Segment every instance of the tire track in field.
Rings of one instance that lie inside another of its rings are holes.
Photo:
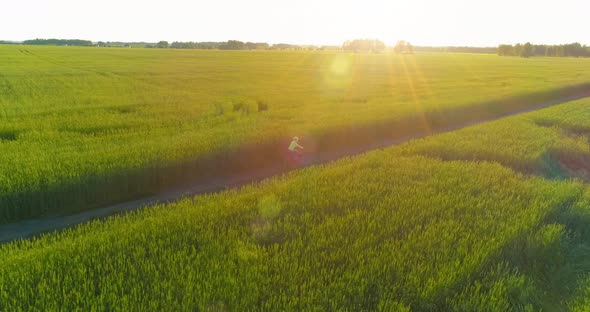
[[[0,243],[3,243],[26,238],[41,234],[64,229],[86,222],[97,219],[102,219],[117,214],[121,214],[146,207],[175,201],[179,199],[201,194],[221,191],[259,181],[300,168],[331,162],[343,157],[358,155],[372,150],[400,144],[415,139],[457,130],[467,127],[545,108],[574,100],[590,97],[590,84],[581,91],[549,101],[490,117],[462,122],[435,130],[390,139],[386,139],[376,142],[369,142],[361,146],[322,153],[311,157],[306,157],[304,164],[297,168],[287,168],[283,166],[273,166],[250,174],[212,179],[206,182],[194,183],[172,191],[168,191],[157,195],[142,198],[92,210],[69,215],[26,220],[8,224],[0,225]]]

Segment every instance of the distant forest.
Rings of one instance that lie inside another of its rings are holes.
[[[537,56],[560,57],[590,57],[590,47],[578,43],[574,43],[561,45],[535,45],[528,42],[524,44],[509,45],[503,44],[499,46],[497,51],[499,56],[511,56],[530,57]]]
[[[88,40],[70,39],[35,39],[33,40],[26,40],[21,44],[32,45],[82,46],[113,47],[156,48],[187,49],[208,49],[231,50],[340,50],[356,52],[372,52],[377,53],[387,51],[406,54],[416,52],[450,52],[473,53],[486,53],[493,54],[497,53],[497,48],[489,47],[442,47],[412,46],[409,42],[403,41],[398,41],[394,47],[387,47],[383,42],[375,39],[358,39],[347,41],[341,46],[329,46],[297,45],[280,43],[278,44],[270,44],[263,42],[244,42],[236,40],[231,40],[223,42],[173,42],[161,41],[156,43],[142,42],[92,42]],[[8,41],[0,41],[0,44],[18,44],[18,42]]]
[[[35,39],[31,40],[26,40],[22,42],[22,44],[27,45],[45,45],[66,46],[91,46],[95,45],[91,41],[87,40],[73,39]]]
[[[325,46],[281,44],[270,44],[263,42],[244,42],[236,40],[231,40],[223,42],[173,42],[161,41],[156,43],[142,42],[93,42],[88,40],[74,39],[34,39],[21,42],[0,40],[0,44],[48,45],[63,46],[86,46],[109,47],[156,48],[185,49],[208,49],[231,50],[324,50],[379,53],[387,51],[406,54],[417,52],[477,53],[496,54],[503,56],[509,56],[532,57],[537,56],[560,57],[590,57],[590,47],[577,43],[558,45],[538,45],[529,43],[512,45],[502,44],[497,47],[465,47],[449,46],[445,47],[415,46],[405,41],[398,41],[394,47],[387,47],[383,42],[375,39],[358,39],[347,41],[341,46]]]
[[[155,44],[146,45],[146,48],[162,48],[185,49],[209,49],[232,50],[259,50],[278,49],[283,50],[288,49],[292,49],[296,50],[309,48],[311,46],[303,46],[287,44],[275,44],[271,45],[264,42],[244,42],[236,40],[230,40],[225,42],[173,42],[170,44],[166,41],[161,41]]]
[[[419,52],[436,52],[459,53],[476,53],[493,54],[497,53],[497,47],[471,47],[463,46],[465,47],[457,46],[438,47],[422,46],[414,46],[414,51]]]

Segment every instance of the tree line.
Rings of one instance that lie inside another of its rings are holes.
[[[530,57],[537,56],[560,57],[590,57],[590,47],[588,47],[579,43],[573,43],[561,45],[535,45],[528,42],[524,44],[519,43],[512,45],[502,44],[498,46],[498,55],[503,56],[511,56]]]
[[[22,44],[27,45],[46,45],[67,46],[91,46],[95,45],[91,41],[87,40],[75,39],[35,39],[31,40],[26,40],[22,42]]]
[[[225,42],[180,42],[176,41],[171,43],[171,44],[166,41],[161,41],[154,44],[149,44],[144,47],[149,48],[161,48],[184,49],[208,49],[231,50],[270,50],[275,49],[283,50],[290,49],[294,50],[307,49],[307,46],[303,46],[287,44],[270,44],[263,42],[244,42],[237,40],[229,40]]]
[[[518,43],[514,45],[500,44],[497,48],[493,47],[442,47],[412,46],[408,41],[399,40],[394,47],[387,47],[384,42],[376,39],[357,39],[344,42],[342,46],[325,46],[297,45],[280,43],[272,45],[264,42],[244,42],[237,40],[230,40],[222,42],[183,42],[175,41],[170,44],[166,41],[160,41],[156,43],[138,42],[93,42],[88,40],[74,39],[35,39],[22,41],[22,44],[29,45],[83,46],[114,47],[171,48],[176,49],[208,49],[231,50],[325,50],[361,52],[381,52],[388,51],[405,54],[416,52],[484,53],[496,53],[501,56],[510,56],[531,57],[538,56],[561,57],[590,57],[590,47],[577,43],[558,45],[536,45],[529,42],[522,44]],[[0,41],[0,44],[19,44],[19,42],[9,41]]]
[[[441,47],[425,46],[414,46],[414,51],[421,52],[433,52],[456,53],[474,53],[493,54],[497,54],[497,47],[479,47],[457,46],[445,46]]]
[[[95,46],[100,47],[119,47],[132,48],[130,47],[137,48],[143,48],[153,43],[143,42],[130,42],[110,41],[105,42],[103,41],[99,41],[94,43]]]
[[[345,41],[342,46],[343,50],[348,51],[359,52],[363,51],[364,52],[381,52],[385,50],[386,46],[382,41],[374,39],[356,39],[349,41]]]
[[[387,51],[392,51],[398,53],[410,54],[414,52],[414,48],[409,42],[401,40],[397,42],[394,47],[387,47],[384,42],[376,39],[356,39],[349,41],[345,41],[342,46],[342,50],[346,51],[355,52],[370,52],[377,53]]]

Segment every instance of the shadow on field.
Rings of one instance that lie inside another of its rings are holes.
[[[16,141],[17,139],[18,134],[17,131],[0,130],[0,143],[3,141]]]
[[[507,299],[513,311],[541,310],[548,311],[569,311],[569,303],[580,294],[580,287],[587,279],[590,268],[590,214],[589,203],[583,194],[578,194],[557,205],[538,225],[531,230],[520,234],[509,243],[494,257],[488,260],[488,264],[472,279],[471,284],[476,280],[487,282],[477,291],[493,293],[495,286],[502,285],[507,295]],[[490,279],[498,263],[504,263],[503,273],[495,278]],[[519,280],[516,284],[510,280]]]
[[[64,215],[99,208],[118,203],[127,210],[139,208],[149,202],[173,200],[183,195],[215,191],[248,183],[295,169],[287,164],[285,153],[290,137],[284,140],[244,146],[219,152],[196,159],[171,164],[155,163],[146,168],[130,169],[108,176],[85,176],[72,178],[67,183],[40,186],[28,191],[9,194],[0,199],[0,224],[35,218]],[[318,134],[310,133],[303,142],[306,147],[304,166],[314,165],[357,154],[373,149],[404,142],[412,139],[454,130],[471,125],[538,109],[564,102],[590,96],[590,84],[582,84],[550,91],[512,97],[449,110],[426,112],[408,118],[353,125]],[[124,202],[144,198],[128,203]]]
[[[590,154],[577,151],[569,151],[556,149],[549,151],[542,157],[544,168],[542,175],[548,178],[555,179],[559,179],[576,178],[588,183],[590,182]]]
[[[588,183],[590,180],[590,153],[577,150],[557,149],[548,150],[542,157],[543,171],[545,177],[557,179],[570,178],[576,178]],[[543,127],[557,128],[564,136],[584,142],[586,145],[590,145],[590,129],[583,127],[577,127],[555,123],[548,121],[541,120],[536,122],[537,125]]]
[[[439,291],[435,297],[415,303],[410,307],[414,311],[569,311],[571,300],[581,295],[590,271],[590,197],[581,191],[570,196],[554,206],[537,225],[516,235],[472,273],[457,279],[446,288]],[[465,298],[480,298],[482,301],[471,300]]]
[[[518,234],[495,255],[489,258],[484,266],[474,274],[457,281],[447,291],[448,297],[458,296],[465,291],[474,291],[488,294],[491,298],[500,289],[506,293],[511,310],[520,311],[537,310],[552,311],[569,311],[572,300],[581,295],[584,289],[579,286],[586,285],[590,274],[590,189],[580,184],[579,192],[573,194],[552,208],[536,226],[529,230]],[[423,156],[440,158],[445,161],[498,161],[504,166],[528,176],[536,176],[552,180],[576,179],[590,184],[590,153],[561,147],[548,149],[534,164],[510,164],[490,156],[486,159],[430,155]],[[543,121],[534,121],[538,126],[556,128],[565,136],[585,142],[590,145],[590,129],[582,127],[574,127]],[[439,312],[456,309],[456,302],[440,299],[432,304]],[[466,305],[461,308],[467,311],[476,311],[484,308],[475,304],[473,306]],[[498,263],[503,264],[502,273],[498,273]],[[421,307],[413,307],[419,310],[425,310]]]
[[[467,155],[446,151],[444,152],[436,150],[432,151],[413,152],[410,154],[418,154],[427,157],[437,158],[446,161],[482,161],[497,162],[504,166],[509,168],[526,176],[536,176],[553,180],[574,179],[578,179],[586,183],[590,183],[590,152],[578,149],[581,146],[568,146],[556,144],[555,146],[550,147],[535,160],[531,161],[515,161],[513,157],[508,157],[504,155],[500,155],[480,153],[476,155]],[[573,139],[580,144],[585,144],[590,151],[590,128],[570,126],[544,120],[533,120],[536,126],[556,129],[565,137]]]

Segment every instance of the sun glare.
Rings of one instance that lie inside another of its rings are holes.
[[[343,54],[339,55],[336,55],[331,64],[331,72],[334,74],[341,76],[348,74],[350,71],[351,64],[352,60],[352,56],[348,54]]]

